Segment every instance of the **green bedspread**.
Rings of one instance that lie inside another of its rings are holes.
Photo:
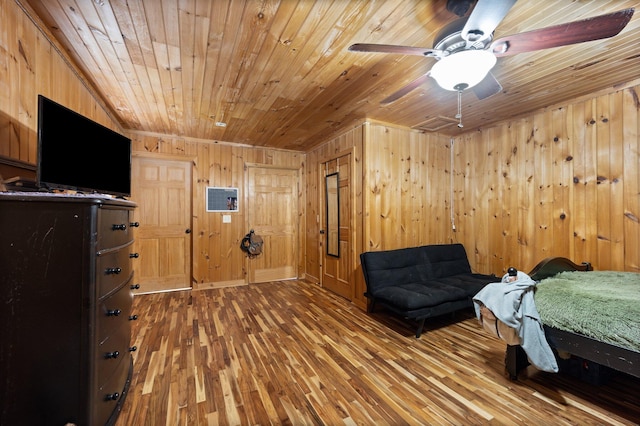
[[[640,352],[640,273],[604,271],[581,272],[562,272],[553,277],[544,279],[538,283],[535,298],[535,303],[543,324],[559,329],[580,334],[617,346]]]

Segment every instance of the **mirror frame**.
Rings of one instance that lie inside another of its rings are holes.
[[[326,254],[335,257],[340,257],[340,238],[339,240],[340,224],[339,185],[339,173],[335,172],[325,176],[325,182],[326,232]],[[330,188],[335,189],[333,193],[330,192]],[[330,227],[335,224],[335,228]],[[330,240],[335,237],[334,241]]]

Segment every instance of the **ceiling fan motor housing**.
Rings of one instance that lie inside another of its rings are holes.
[[[434,49],[446,52],[445,55],[454,53],[463,50],[475,49],[476,50],[483,49],[493,40],[493,34],[479,41],[467,41],[461,37],[461,33],[466,23],[468,18],[460,18],[448,24],[439,31],[434,40]]]
[[[465,16],[475,2],[474,0],[448,0],[446,6],[447,10],[452,13],[460,17]]]

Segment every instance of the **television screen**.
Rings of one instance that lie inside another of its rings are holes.
[[[124,136],[73,111],[39,94],[38,99],[38,144],[37,183],[40,188],[73,190],[84,192],[122,196],[131,196],[131,140]]]

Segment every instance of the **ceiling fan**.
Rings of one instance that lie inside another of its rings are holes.
[[[348,50],[356,52],[367,52],[390,53],[431,57],[438,60],[430,70],[380,102],[384,105],[396,101],[424,83],[431,77],[444,89],[458,92],[459,100],[462,91],[472,88],[478,99],[484,99],[502,91],[502,86],[490,72],[499,57],[596,40],[615,36],[627,25],[634,13],[634,7],[595,17],[507,36],[493,40],[493,32],[514,5],[517,0],[478,0],[468,17],[464,17],[472,4],[473,0],[448,0],[447,9],[460,17],[443,28],[434,39],[434,48],[426,48],[396,45],[359,43],[351,45]]]

